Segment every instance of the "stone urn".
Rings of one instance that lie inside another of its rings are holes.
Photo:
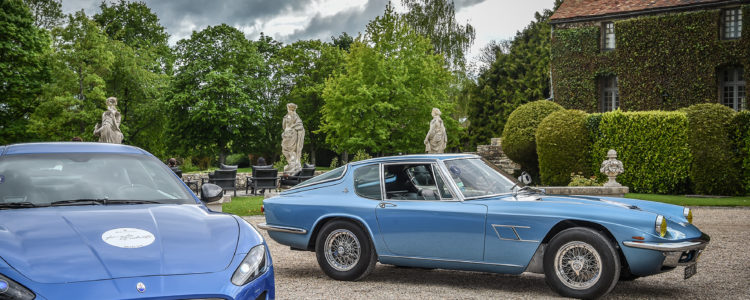
[[[622,185],[616,181],[616,177],[620,174],[624,172],[624,168],[622,162],[617,159],[617,154],[614,149],[610,149],[607,154],[607,160],[603,161],[602,166],[601,164],[600,172],[608,176],[609,180],[604,185],[604,187],[621,187]]]

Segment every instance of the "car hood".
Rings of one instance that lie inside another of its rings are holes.
[[[534,193],[526,194],[521,193],[515,197],[511,196],[502,197],[506,201],[537,201],[549,203],[554,203],[565,204],[574,206],[579,205],[591,205],[606,208],[620,208],[626,210],[633,210],[649,212],[663,215],[668,218],[679,220],[683,219],[683,207],[671,204],[642,200],[625,198],[611,197],[583,196],[575,196],[547,195]]]
[[[0,256],[12,267],[31,280],[42,283],[60,283],[140,276],[217,272],[226,269],[231,262],[238,243],[239,224],[231,215],[209,213],[198,205],[108,205],[104,206],[75,206],[4,210],[0,211]]]

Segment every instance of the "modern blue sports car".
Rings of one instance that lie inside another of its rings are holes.
[[[379,158],[351,163],[311,179],[264,202],[266,222],[258,226],[268,231],[271,238],[294,249],[315,251],[320,268],[330,277],[339,280],[359,280],[372,271],[376,262],[400,266],[453,269],[515,274],[526,272],[544,273],[549,286],[564,297],[595,298],[607,294],[619,281],[655,274],[685,266],[685,278],[695,275],[697,259],[710,239],[692,224],[692,214],[689,208],[647,201],[619,198],[544,195],[543,191],[525,186],[477,156],[465,154],[439,155],[415,155]]]
[[[264,238],[249,224],[237,216],[210,211],[168,167],[146,151],[131,146],[97,143],[40,143],[0,146],[0,299],[218,299],[273,299],[275,295],[273,268]],[[203,201],[214,200],[222,196],[221,188],[213,185],[203,185]]]

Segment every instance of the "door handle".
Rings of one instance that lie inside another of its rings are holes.
[[[392,203],[385,202],[381,202],[379,205],[380,208],[391,207],[395,207],[398,206]]]

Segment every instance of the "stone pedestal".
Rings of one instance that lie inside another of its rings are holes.
[[[217,201],[206,203],[206,205],[211,211],[218,212],[222,212],[222,204],[231,202],[231,196],[225,194],[222,198]]]

